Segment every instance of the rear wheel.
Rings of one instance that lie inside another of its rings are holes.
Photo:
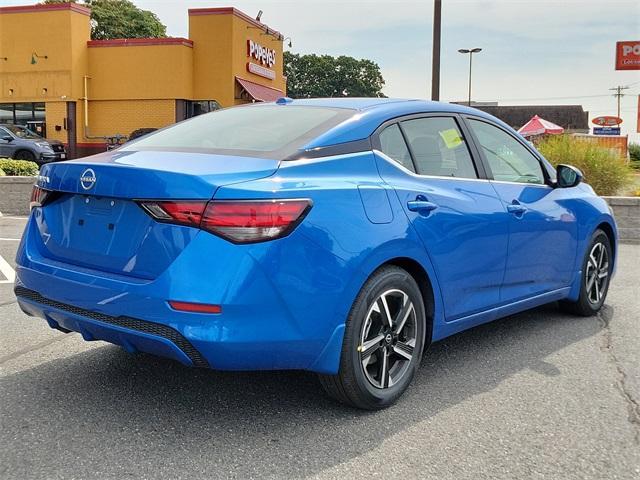
[[[22,151],[18,151],[15,155],[15,159],[18,160],[23,160],[35,162],[36,161],[36,157],[32,152],[25,150],[20,150]]]
[[[612,249],[610,240],[604,231],[598,229],[594,233],[583,260],[580,293],[578,300],[574,302],[565,301],[561,302],[561,306],[568,311],[583,316],[591,316],[596,314],[601,308],[605,301],[608,290],[613,263]]]
[[[320,375],[321,384],[329,395],[341,402],[362,409],[380,409],[392,405],[408,387],[419,365],[424,346],[425,328],[425,309],[419,287],[409,273],[399,267],[389,266],[380,269],[366,282],[353,305],[347,321],[338,375]]]

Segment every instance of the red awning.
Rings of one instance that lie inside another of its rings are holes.
[[[539,117],[538,115],[534,115],[527,123],[518,130],[520,134],[526,137],[544,134],[560,134],[564,132],[564,128]]]
[[[237,77],[236,80],[245,91],[256,101],[271,102],[286,95],[280,90],[262,85]]]

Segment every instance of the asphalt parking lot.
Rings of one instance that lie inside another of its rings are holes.
[[[66,335],[50,329],[43,320],[28,317],[20,312],[6,277],[0,274],[0,478],[190,478],[453,478],[640,479],[640,245],[621,245],[618,272],[601,316],[580,319],[560,313],[553,304],[462,333],[432,346],[411,389],[396,406],[382,412],[368,413],[345,408],[327,399],[313,375],[302,372],[226,373],[185,368],[176,363],[146,355],[131,356],[117,347],[100,342],[86,343],[76,334]],[[2,217],[0,221],[0,254],[11,266],[25,219]]]

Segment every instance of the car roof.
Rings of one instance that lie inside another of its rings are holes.
[[[317,137],[303,147],[304,151],[368,138],[380,125],[389,120],[408,115],[430,113],[448,113],[474,115],[491,121],[515,133],[513,129],[500,120],[480,110],[457,104],[413,99],[381,98],[348,98],[285,99],[280,100],[275,103],[286,108],[290,106],[302,106],[353,109],[355,115]],[[274,103],[265,103],[261,105],[273,105]]]

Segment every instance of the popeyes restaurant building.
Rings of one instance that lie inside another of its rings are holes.
[[[286,94],[286,79],[283,74],[283,36],[233,7],[189,9],[189,38],[90,40],[90,9],[77,3],[0,7],[0,122],[28,125],[42,135],[66,143],[70,158],[105,151],[107,141],[119,135],[127,136],[139,128],[158,128],[218,108],[258,101],[272,101]]]

